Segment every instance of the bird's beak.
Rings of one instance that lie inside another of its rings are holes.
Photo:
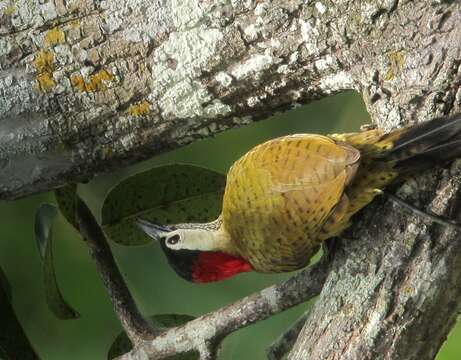
[[[149,236],[155,240],[159,240],[163,237],[168,233],[172,231],[172,229],[168,228],[169,227],[154,224],[142,219],[136,219],[136,223],[139,228]]]

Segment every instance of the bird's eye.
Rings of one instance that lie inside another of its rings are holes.
[[[177,234],[176,234],[172,236],[166,240],[169,245],[174,245],[178,243],[180,239],[180,236]]]

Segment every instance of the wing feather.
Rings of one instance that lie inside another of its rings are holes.
[[[223,205],[223,223],[240,255],[246,256],[254,268],[260,271],[269,271],[280,266],[286,268],[299,268],[301,263],[305,264],[318,246],[315,241],[316,235],[331,212],[340,200],[346,186],[353,174],[360,158],[360,152],[351,146],[335,141],[327,137],[318,135],[296,135],[273,140],[258,146],[236,162],[229,171]]]

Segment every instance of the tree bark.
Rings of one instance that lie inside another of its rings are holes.
[[[461,246],[459,228],[437,224],[418,215],[404,213],[400,206],[391,204],[387,201],[380,201],[367,210],[361,220],[346,236],[351,238],[341,242],[332,264],[333,268],[288,359],[433,359],[445,340],[458,315],[461,301]],[[421,176],[400,190],[401,197],[406,196],[406,201],[432,212],[454,218],[460,223],[460,206],[461,162],[457,161],[451,169]]]
[[[388,129],[407,123],[460,112],[461,6],[457,1],[352,0],[288,1],[205,1],[81,0],[21,1],[0,4],[0,199],[11,199],[54,188],[68,182],[84,181],[101,172],[143,159],[229,128],[267,117],[275,112],[343,90],[351,89],[360,91],[375,124]],[[343,241],[335,255],[332,272],[291,354],[290,359],[318,358],[322,359],[433,358],[457,316],[461,289],[461,248],[456,230],[403,214],[401,209],[382,202],[375,205],[351,231],[352,241]],[[457,213],[459,168],[420,177],[419,188],[404,193],[410,201],[447,216]]]
[[[457,85],[460,41],[459,3],[447,1],[316,1],[229,1],[141,1],[39,0],[1,3],[0,17],[0,199],[10,199],[53,188],[70,181],[84,181],[101,172],[143,159],[226,129],[266,117],[277,111],[345,89],[361,91],[370,112],[378,124],[389,128],[414,119],[425,119],[458,109],[460,96]]]

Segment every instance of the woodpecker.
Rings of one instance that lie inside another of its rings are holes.
[[[337,236],[351,224],[351,217],[368,204],[389,184],[410,174],[453,159],[461,155],[461,116],[446,118],[441,118],[385,133],[380,128],[353,133],[324,135],[306,134],[296,134],[273,139],[255,147],[235,162],[228,172],[221,214],[214,222],[199,224],[156,225],[139,218],[138,225],[149,236],[159,241],[170,265],[184,279],[198,283],[202,283],[226,279],[239,273],[253,271],[264,273],[274,273],[292,271],[305,267],[325,239]]]

